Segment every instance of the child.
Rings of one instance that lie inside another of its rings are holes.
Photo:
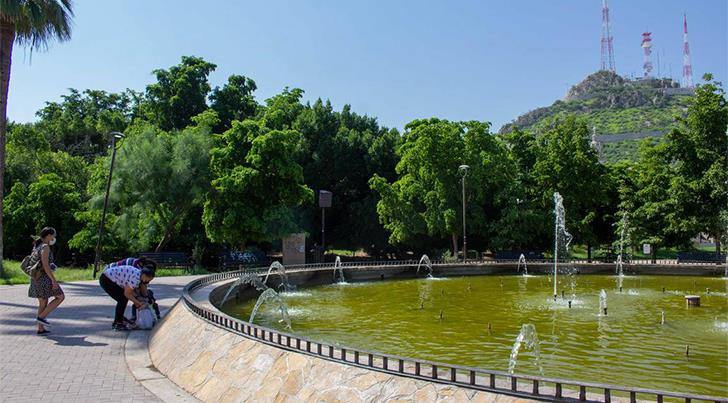
[[[134,296],[141,301],[145,301],[151,306],[155,313],[157,320],[161,319],[159,307],[154,296],[153,291],[147,288],[146,292],[147,294],[146,296],[142,295],[140,288],[134,288]],[[132,317],[130,321],[135,322],[137,318],[137,309],[135,305],[132,305]]]

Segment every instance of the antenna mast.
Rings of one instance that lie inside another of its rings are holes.
[[[616,72],[613,49],[613,39],[611,35],[609,12],[609,8],[606,0],[602,0],[602,21],[601,44],[601,70],[608,70],[614,72]]]
[[[693,88],[692,69],[690,58],[690,53],[688,39],[688,32],[686,16],[684,13],[684,33],[683,56],[683,86],[689,88]]]

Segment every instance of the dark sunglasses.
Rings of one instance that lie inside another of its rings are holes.
[[[141,284],[146,285],[147,285],[151,282],[147,281],[141,281]]]

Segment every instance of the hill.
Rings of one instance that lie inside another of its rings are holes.
[[[534,131],[538,133],[546,130],[557,120],[571,114],[580,116],[587,120],[587,124],[595,130],[598,138],[604,143],[604,151],[607,162],[615,162],[621,158],[635,158],[639,138],[648,137],[661,137],[675,123],[676,117],[685,113],[689,98],[693,93],[692,89],[680,87],[678,83],[670,79],[647,79],[629,80],[609,71],[599,71],[588,76],[581,82],[570,89],[564,99],[555,101],[551,106],[539,108],[526,113],[501,128],[500,133],[510,132],[515,127]]]

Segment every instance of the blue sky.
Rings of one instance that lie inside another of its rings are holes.
[[[73,37],[70,42],[52,45],[49,50],[30,54],[21,47],[14,51],[8,112],[10,120],[25,122],[35,120],[35,112],[49,100],[57,100],[70,88],[120,91],[126,88],[141,90],[154,79],[150,71],[179,63],[181,55],[195,55],[219,65],[210,78],[212,85],[222,85],[230,74],[242,74],[253,78],[259,87],[256,96],[261,102],[287,86],[305,89],[306,99],[329,98],[337,109],[348,102],[356,112],[377,117],[382,125],[400,128],[412,119],[435,116],[453,120],[484,120],[492,122],[495,130],[525,111],[548,105],[565,94],[566,89],[600,67],[601,0],[432,1],[428,0],[352,1],[316,0],[265,1],[133,0],[124,1],[76,0]],[[724,0],[610,0],[617,71],[623,75],[642,74],[641,32],[649,29],[653,34],[653,64],[659,52],[661,74],[681,77],[682,13],[687,12],[695,82],[707,71],[725,83],[728,69],[728,2]]]

